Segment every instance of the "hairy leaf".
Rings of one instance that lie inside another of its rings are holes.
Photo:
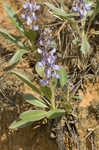
[[[9,128],[12,129],[18,128],[22,128],[31,124],[33,123],[31,121],[23,120],[17,120],[19,121],[14,121],[10,126]]]
[[[39,89],[33,85],[31,81],[25,76],[20,73],[15,71],[11,71],[10,73],[14,74],[19,78],[31,88],[32,88],[32,90],[36,92],[36,93],[40,95],[41,93]]]
[[[23,49],[19,49],[21,50],[18,50],[10,60],[8,63],[9,67],[10,66],[16,63],[21,59],[24,54],[28,53],[28,51]]]
[[[31,121],[38,121],[46,117],[47,112],[43,110],[28,110],[30,111],[26,111],[21,114],[20,114],[19,118],[24,120]]]
[[[51,94],[52,96],[51,89],[50,88],[46,86],[40,85],[40,89],[42,93],[42,95],[46,97],[47,99],[51,99]]]
[[[43,100],[41,99],[39,99],[35,97],[31,94],[27,93],[28,94],[24,94],[24,100],[26,100],[26,102],[27,102],[38,107],[45,108],[47,108],[47,106]]]
[[[65,110],[61,109],[55,109],[48,111],[47,116],[48,119],[54,119],[58,117],[59,117],[65,113]]]
[[[70,13],[70,14],[65,12],[62,8],[58,8],[53,5],[53,4],[47,2],[43,3],[48,6],[53,12],[55,15],[60,16],[60,17],[68,20],[68,21],[72,21],[72,18],[70,18],[78,15],[75,13]]]
[[[45,72],[44,71],[45,67],[43,66],[39,66],[37,63],[35,66],[35,69],[39,76],[43,78],[45,77]]]
[[[61,66],[59,71],[60,77],[60,84],[62,88],[66,83],[67,79],[67,74],[65,69]]]
[[[90,46],[85,35],[83,35],[82,38],[81,48],[80,49],[83,54],[89,53],[88,52],[90,48]]]
[[[16,43],[19,47],[24,48],[24,46],[22,42],[17,38],[19,37],[16,37],[16,36],[9,33],[4,29],[0,28],[0,33],[7,39],[12,42]]]
[[[4,4],[4,7],[8,16],[11,20],[13,24],[14,24],[17,29],[18,27],[18,30],[22,33],[24,33],[24,27],[22,23],[19,19],[17,15],[16,16],[16,12],[7,4]]]

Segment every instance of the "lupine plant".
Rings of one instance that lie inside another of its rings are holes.
[[[21,74],[17,72],[13,71],[11,73],[16,75],[17,76],[22,80],[39,95],[39,98],[36,97],[30,93],[24,94],[24,99],[29,103],[33,105],[37,108],[39,107],[40,109],[31,110],[24,112],[19,116],[20,120],[16,121],[15,121],[11,124],[10,128],[15,128],[22,127],[35,121],[37,121],[46,118],[50,119],[54,119],[66,113],[65,108],[65,106],[62,110],[59,106],[61,103],[61,99],[58,105],[56,105],[56,100],[57,102],[56,95],[56,89],[58,81],[59,80],[61,88],[63,88],[67,83],[67,76],[66,72],[63,67],[56,64],[55,65],[56,55],[55,57],[56,49],[56,45],[54,40],[52,40],[52,30],[48,29],[50,28],[45,28],[43,32],[41,34],[39,42],[40,44],[40,48],[37,49],[37,52],[42,56],[41,58],[36,64],[35,68],[37,72],[40,77],[41,78],[39,82],[40,82],[39,89],[33,85],[31,81]],[[64,100],[67,101],[67,99]]]
[[[39,42],[39,47],[37,48],[37,52],[40,56],[40,58],[35,65],[35,69],[38,74],[39,78],[40,76],[39,84],[39,88],[38,88],[35,86],[33,84],[28,78],[18,72],[12,71],[10,73],[14,74],[27,84],[38,96],[37,97],[31,94],[32,93],[27,93],[23,95],[24,99],[25,100],[29,103],[35,106],[35,109],[26,111],[21,114],[20,115],[18,121],[14,121],[11,125],[10,128],[14,128],[23,127],[27,125],[32,123],[32,122],[47,118],[50,119],[54,119],[66,113],[65,108],[61,103],[61,98],[57,105],[57,98],[56,94],[57,90],[57,83],[62,89],[67,83],[67,76],[66,72],[63,67],[57,64],[56,63],[56,59],[57,59],[55,55],[57,50],[57,47],[54,39],[53,38],[53,31],[49,28],[44,28],[41,33],[40,35]],[[24,13],[21,14],[22,19],[24,19],[31,30],[37,30],[41,27],[36,24],[36,22],[37,18],[35,14],[35,11],[39,9],[41,7],[39,5],[35,5],[37,4],[33,1],[28,1],[23,4]],[[65,99],[64,100],[66,104],[67,99],[65,95]],[[62,106],[65,109],[61,109]],[[60,106],[61,104],[61,108]]]
[[[40,79],[39,84],[39,88],[34,85],[33,84],[28,78],[18,72],[12,71],[10,73],[14,74],[23,81],[35,92],[37,96],[32,95],[31,93],[27,93],[23,95],[25,101],[35,106],[35,109],[26,111],[22,113],[19,115],[19,119],[13,122],[10,127],[11,129],[21,127],[23,127],[32,123],[35,121],[38,121],[46,118],[49,119],[54,119],[61,116],[70,111],[71,107],[70,101],[69,98],[69,92],[67,76],[65,69],[56,62],[57,59],[55,53],[56,55],[57,49],[57,45],[54,39],[53,38],[53,31],[49,28],[45,28],[41,33],[39,41],[39,46],[37,49],[37,51],[40,56],[40,58],[35,65],[35,69]],[[79,43],[81,47],[80,49],[82,53],[86,53],[90,48],[90,46],[88,42],[88,37],[85,31],[85,25],[87,17],[91,17],[93,14],[93,18],[99,11],[99,4],[97,0],[96,7],[91,10],[92,2],[87,2],[83,0],[77,0],[70,13],[66,13],[63,8],[64,7],[60,8],[55,7],[53,4],[47,3],[43,3],[46,5],[52,10],[53,14],[57,16],[61,19],[66,20],[71,24],[74,30],[76,30],[79,36]],[[21,14],[21,18],[25,21],[26,21],[26,25],[31,29],[27,30],[26,30],[24,26],[19,20],[14,11],[7,5],[4,6],[8,14],[8,15],[12,21],[22,34],[26,36],[30,41],[31,42],[30,47],[34,48],[33,47],[34,34],[38,29],[39,31],[40,27],[37,23],[37,19],[36,12],[40,7],[39,5],[36,5],[36,2],[31,0],[26,2],[23,4],[23,8],[24,12]],[[17,41],[15,37],[1,29],[0,32],[1,33],[12,41],[17,43],[22,49],[23,50],[27,51],[27,46],[22,43],[19,39]],[[57,93],[58,88],[62,89],[61,97],[57,100]],[[15,63],[15,58],[17,58],[17,62],[20,59],[15,56],[17,55],[18,57],[18,53],[13,56],[15,57],[13,63],[9,63],[11,64]],[[81,24],[81,26],[79,30],[78,22],[82,23]],[[22,53],[21,55],[21,56],[25,53]]]

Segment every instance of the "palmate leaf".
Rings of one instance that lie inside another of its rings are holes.
[[[22,23],[19,19],[17,15],[16,16],[16,12],[7,4],[5,4],[3,5],[9,18],[10,18],[15,27],[22,33],[24,33],[24,27]]]
[[[66,83],[67,81],[67,74],[65,69],[61,66],[59,71],[60,77],[60,84],[62,88]]]
[[[19,47],[24,48],[24,46],[22,42],[17,38],[19,37],[16,37],[16,36],[9,33],[4,29],[0,28],[0,33],[7,39],[12,42],[16,43]]]
[[[88,42],[86,37],[85,34],[83,34],[82,39],[81,48],[80,49],[83,54],[84,54],[88,53],[90,49],[90,45],[89,42]]]
[[[20,114],[19,118],[23,120],[26,120],[30,122],[31,121],[35,122],[33,121],[38,121],[46,117],[47,111],[41,110],[28,110],[30,111],[26,111]]]
[[[8,66],[10,66],[16,63],[21,59],[24,54],[28,53],[28,51],[23,49],[19,49],[21,50],[18,50],[10,60],[8,63]]]
[[[12,71],[9,73],[14,74],[19,78],[26,84],[34,91],[38,94],[40,95],[41,93],[39,89],[33,85],[31,81],[26,77],[20,73],[15,71]]]
[[[61,115],[65,114],[65,110],[61,109],[53,109],[49,111],[48,110],[47,117],[49,119],[54,119],[61,116]]]
[[[31,94],[27,93],[28,94],[24,94],[24,100],[29,103],[35,106],[43,108],[47,108],[48,107],[45,102],[41,99],[39,99],[35,97]]]

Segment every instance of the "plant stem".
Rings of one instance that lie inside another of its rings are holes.
[[[51,87],[50,85],[52,95],[51,98],[51,109],[55,109],[55,89],[52,84],[51,82]]]

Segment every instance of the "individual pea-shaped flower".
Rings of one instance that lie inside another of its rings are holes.
[[[76,3],[76,5],[72,7],[73,11],[78,12],[81,18],[87,15],[87,10],[88,12],[91,8],[91,4],[87,5],[84,1],[85,0],[81,0],[79,1],[77,0]]]
[[[25,2],[23,5],[23,8],[26,9],[29,7],[29,2]]]

